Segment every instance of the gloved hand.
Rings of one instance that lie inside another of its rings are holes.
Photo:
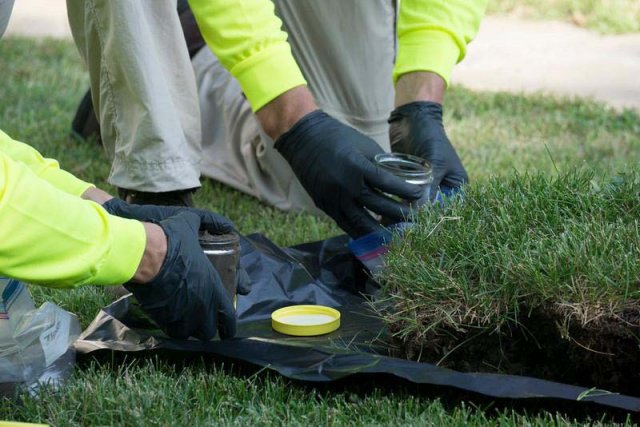
[[[130,204],[118,198],[112,198],[103,204],[103,208],[110,214],[124,218],[144,221],[159,222],[183,212],[190,212],[200,217],[200,232],[208,231],[211,234],[222,234],[231,233],[234,229],[233,223],[225,217],[206,210],[194,208],[175,206],[143,205]],[[250,289],[250,280],[247,274],[243,268],[239,266],[236,276],[238,280],[237,287],[237,293],[241,295],[247,295]]]
[[[160,327],[168,335],[174,338],[185,339],[191,336],[205,341],[214,338],[218,330],[221,338],[233,337],[236,330],[235,311],[231,300],[227,294],[218,273],[204,254],[198,242],[198,231],[201,225],[200,217],[192,212],[181,212],[174,216],[163,220],[158,223],[167,237],[167,254],[158,274],[149,282],[141,284],[128,282],[125,286],[134,295],[144,310]],[[218,233],[226,231],[226,222],[221,229],[212,230]]]
[[[233,232],[233,223],[225,217],[206,210],[194,208],[175,206],[142,205],[130,204],[121,199],[113,198],[101,205],[110,214],[124,218],[145,221],[158,222],[176,215],[182,212],[192,212],[200,218],[200,231],[207,231],[212,234],[223,234]]]
[[[317,206],[334,219],[339,226],[352,237],[356,238],[379,229],[381,225],[365,210],[367,209],[399,222],[410,216],[410,208],[382,194],[383,192],[409,200],[417,200],[421,194],[420,187],[407,183],[388,172],[382,170],[373,163],[373,156],[384,151],[374,141],[354,129],[339,122],[320,110],[306,115],[276,141],[275,147],[289,163],[298,178]]]
[[[439,188],[445,194],[450,194],[468,182],[468,175],[458,155],[449,140],[445,132],[442,121],[442,106],[434,102],[412,102],[396,108],[391,114],[389,119],[390,127],[389,131],[392,151],[415,155],[430,161],[433,171],[433,181],[430,194],[432,201],[437,196]]]

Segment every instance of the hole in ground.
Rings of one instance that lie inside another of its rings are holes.
[[[399,356],[431,363],[465,372],[487,372],[529,376],[591,388],[592,387],[635,396],[640,395],[640,303],[636,302],[623,310],[617,315],[603,315],[584,324],[575,316],[567,316],[566,309],[555,307],[532,310],[523,309],[516,325],[497,332],[470,330],[463,332],[448,330],[430,333],[418,340],[398,342]]]

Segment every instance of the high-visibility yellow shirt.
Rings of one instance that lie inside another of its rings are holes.
[[[92,185],[78,179],[60,168],[55,160],[45,158],[32,147],[14,140],[0,130],[0,275],[53,287],[74,287],[88,284],[107,285],[123,284],[132,278],[140,262],[146,243],[146,235],[142,223],[109,215],[99,204],[78,197]]]
[[[307,84],[291,53],[286,34],[282,29],[282,22],[276,17],[272,0],[188,0],[204,39],[222,63],[239,82],[253,110],[257,110],[287,90]],[[431,71],[441,76],[448,84],[454,65],[465,57],[467,45],[477,33],[488,0],[401,0],[397,27],[398,39],[398,49],[393,76],[394,80],[405,73],[417,71]]]

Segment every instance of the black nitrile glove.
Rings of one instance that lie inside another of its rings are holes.
[[[145,311],[168,336],[184,340],[190,336],[204,340],[209,340],[215,337],[218,330],[221,338],[233,337],[236,330],[235,311],[231,300],[227,294],[218,273],[204,254],[198,240],[198,231],[200,227],[200,218],[192,212],[183,212],[158,222],[166,234],[168,243],[166,257],[157,276],[148,283],[140,284],[129,283],[124,286],[131,291]]]
[[[407,183],[388,172],[382,170],[374,164],[373,157],[383,151],[376,142],[352,128],[339,122],[320,110],[306,115],[276,141],[275,147],[289,163],[298,178],[317,206],[334,219],[339,226],[352,237],[356,238],[380,229],[378,222],[368,213],[367,209],[398,222],[402,221],[410,215],[410,208],[382,194],[382,192],[397,196],[407,200],[417,200],[422,192],[420,187]]]
[[[458,155],[449,140],[445,132],[442,121],[442,106],[434,102],[412,102],[396,108],[391,114],[389,119],[390,127],[389,131],[392,151],[415,155],[430,161],[433,171],[433,181],[430,194],[432,200],[436,197],[439,187],[445,192],[460,188],[464,184],[468,182],[468,175]]]
[[[124,218],[145,221],[158,222],[176,215],[182,212],[190,212],[196,214],[200,219],[200,231],[206,231],[212,234],[223,234],[233,232],[233,223],[225,217],[206,210],[194,208],[175,206],[142,205],[130,204],[121,199],[113,198],[103,204],[104,209],[110,214]]]
[[[236,271],[236,293],[240,295],[245,295],[249,294],[250,290],[251,281],[250,277],[244,268],[238,266],[238,269]]]

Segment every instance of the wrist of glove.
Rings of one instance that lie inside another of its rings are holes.
[[[134,204],[130,204],[118,198],[113,198],[101,205],[110,214],[124,218],[150,222],[159,222],[183,212],[189,212],[196,215],[200,218],[200,231],[206,231],[212,234],[223,234],[232,232],[234,227],[232,222],[225,217],[206,210],[194,208],[174,206],[138,205]]]
[[[405,104],[395,109],[391,114],[389,120],[390,127],[389,131],[392,151],[415,155],[424,158],[431,163],[433,174],[433,181],[430,196],[435,197],[439,189],[446,193],[459,188],[468,182],[468,175],[457,153],[446,134],[442,121],[443,114],[442,105],[434,102],[421,101]]]
[[[380,229],[380,224],[366,211],[369,210],[399,222],[410,216],[411,212],[408,207],[382,193],[385,193],[408,200],[417,200],[421,194],[421,189],[417,186],[409,184],[376,166],[372,160],[375,155],[383,152],[376,142],[352,128],[341,123],[318,109],[306,115],[276,141],[275,147],[288,162],[296,175],[317,206],[334,219],[339,226],[354,238]]]
[[[159,272],[150,282],[140,284],[128,283],[124,285],[136,298],[145,311],[168,336],[184,340],[190,336],[203,340],[213,339],[219,330],[220,338],[234,337],[236,329],[235,311],[231,300],[226,292],[219,274],[204,254],[198,241],[198,231],[200,227],[200,218],[192,212],[181,212],[174,216],[158,222],[167,237],[167,253]]]

